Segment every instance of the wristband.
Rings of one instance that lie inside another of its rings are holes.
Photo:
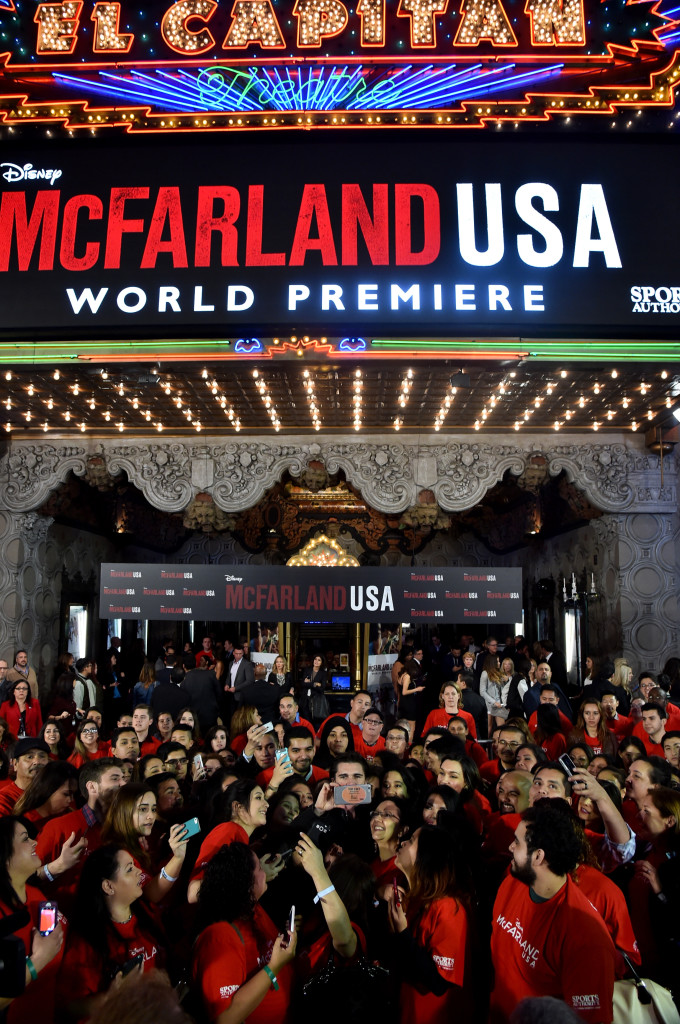
[[[263,969],[269,978],[272,985],[275,991],[279,991],[279,985],[276,976],[268,965],[264,965]]]
[[[30,975],[32,980],[35,981],[38,979],[38,972],[35,967],[30,957],[27,956],[25,963]]]
[[[165,867],[161,867],[160,876],[169,882],[173,883],[177,881],[177,877],[174,877],[168,874]]]
[[[324,897],[335,891],[335,885],[331,885],[323,890],[317,893],[313,901],[315,905]]]
[[[50,882],[54,882],[54,877],[48,867],[46,863],[42,869],[46,880]]]

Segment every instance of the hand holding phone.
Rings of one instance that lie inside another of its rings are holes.
[[[397,906],[401,906],[401,895],[399,891],[396,874],[393,878],[393,893],[394,901]]]
[[[568,754],[564,753],[559,756],[558,761],[570,778],[576,774],[576,765],[572,759]]]
[[[39,906],[39,923],[38,930],[42,936],[50,935],[56,927],[58,919],[58,907],[56,902],[50,901],[42,901]]]
[[[283,944],[284,948],[288,948],[292,940],[295,930],[295,905],[292,905],[289,914],[286,927],[286,935]]]

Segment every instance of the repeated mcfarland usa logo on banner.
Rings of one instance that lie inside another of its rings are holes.
[[[399,621],[434,625],[445,622],[480,622],[507,624],[522,620],[521,569],[437,568],[336,568],[323,572],[313,567],[274,567],[135,564],[130,565],[102,564],[100,614],[102,618],[161,620],[253,621],[258,620],[301,622],[306,621],[368,622]]]
[[[677,145],[589,139],[588,143],[476,138],[474,147],[443,136],[436,142],[420,137],[416,146],[401,136],[345,141],[341,153],[317,137],[307,140],[241,141],[233,153],[206,142],[196,148],[129,144],[124,162],[106,144],[46,153],[7,152],[0,175],[0,292],[4,337],[58,337],[66,332],[90,338],[155,334],[183,336],[191,328],[225,338],[278,335],[287,330],[383,337],[424,336],[543,337],[549,328],[576,337],[677,336],[680,279],[668,240],[680,233],[680,208],[664,199],[677,187]],[[659,199],[634,215],[629,198],[652,179]]]

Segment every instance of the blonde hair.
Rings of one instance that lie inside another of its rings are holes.
[[[444,693],[447,688],[452,687],[457,691],[459,703],[459,706],[462,706],[462,692],[457,682],[451,680],[443,684],[440,689],[439,698],[439,707],[444,708]]]
[[[632,692],[631,683],[633,676],[633,671],[631,667],[628,663],[626,657],[621,657],[614,659],[615,670],[611,680],[614,685],[622,686],[630,696]]]

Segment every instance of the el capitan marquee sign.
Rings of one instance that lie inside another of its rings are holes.
[[[583,115],[600,116],[672,104],[680,70],[677,9],[670,0],[299,0],[186,0],[175,3],[36,3],[25,0],[0,0],[0,59],[4,67],[0,113],[6,125],[51,122],[72,131],[121,126],[129,131],[202,131],[252,128],[441,126],[478,126],[510,120],[547,120]]]

